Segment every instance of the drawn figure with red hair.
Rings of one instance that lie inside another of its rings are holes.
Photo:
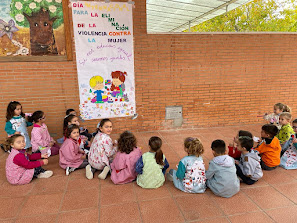
[[[117,96],[123,97],[123,93],[125,90],[125,83],[124,85],[125,80],[125,76],[127,76],[127,73],[125,72],[118,71],[114,71],[111,73],[112,79],[112,84],[110,90],[112,91],[111,95],[114,97],[119,97]]]

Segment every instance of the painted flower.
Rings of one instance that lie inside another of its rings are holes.
[[[15,19],[19,22],[23,22],[24,20],[24,15],[22,14],[17,14],[15,17]]]
[[[35,9],[36,7],[36,3],[33,2],[29,4],[29,8],[31,9]]]
[[[62,3],[62,0],[55,0],[55,2],[60,3]]]
[[[15,6],[18,10],[20,10],[24,7],[23,6],[21,2],[17,2],[16,1]]]
[[[57,12],[56,11],[56,6],[52,5],[50,6],[49,7],[49,11],[53,13]]]
[[[6,34],[9,38],[11,41],[12,37],[14,31],[15,32],[19,30],[16,26],[15,28],[15,22],[12,20],[10,20],[7,24],[4,20],[0,19],[0,37],[1,37]]]

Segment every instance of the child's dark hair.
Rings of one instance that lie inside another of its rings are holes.
[[[79,131],[79,126],[74,124],[70,124],[72,125],[68,125],[66,131],[66,135],[65,133],[66,138],[69,138],[71,134],[74,129],[78,129]]]
[[[67,133],[67,131],[68,123],[72,121],[72,119],[76,117],[75,115],[71,114],[69,115],[68,115],[64,118],[63,127],[63,131],[65,137]]]
[[[240,136],[239,138],[239,142],[242,148],[244,147],[247,151],[250,151],[253,147],[254,142],[252,138],[248,136]]]
[[[66,115],[70,115],[69,114],[74,111],[75,113],[75,110],[71,108],[66,110]]]
[[[39,121],[44,115],[44,112],[39,110],[40,111],[36,111],[31,115],[33,116],[29,116],[28,119],[29,122],[35,122],[35,123]]]
[[[224,155],[226,151],[226,145],[224,141],[219,139],[218,140],[214,140],[211,145],[212,150],[217,154],[220,155]]]
[[[262,126],[262,130],[267,134],[268,134],[270,138],[272,138],[277,135],[279,130],[278,130],[277,126],[276,126],[272,124],[266,124]]]
[[[14,111],[19,104],[22,108],[22,105],[17,101],[12,101],[8,104],[7,108],[6,119],[7,123],[13,116],[14,118],[15,113],[14,115]],[[23,117],[25,117],[25,115],[22,111],[20,115]]]
[[[111,120],[106,118],[107,119],[102,119],[100,122],[98,127],[97,130],[101,132],[100,129],[101,128],[103,127],[106,122],[111,122]]]
[[[6,141],[7,141],[7,145],[9,145],[9,146],[14,143],[15,139],[16,141],[16,138],[20,137],[25,137],[23,135],[19,134],[15,134],[10,137],[8,137]]]
[[[295,119],[291,122],[293,123],[297,123],[297,119]]]
[[[282,103],[277,103],[273,106],[278,108],[283,112],[289,112],[290,114],[291,110],[290,107]]]
[[[204,148],[200,140],[201,139],[196,138],[188,137],[184,140],[184,145],[186,149],[187,147],[187,151],[189,155],[194,155],[198,157],[202,154],[203,154],[204,150]]]
[[[133,134],[132,132],[128,131],[124,131],[120,136],[118,140],[118,149],[120,152],[128,154],[133,151],[133,149],[137,147],[137,142],[136,138]]]
[[[158,136],[154,136],[149,139],[149,145],[152,151],[153,151],[157,154],[155,154],[155,158],[157,163],[158,164],[163,166],[164,164],[163,157],[163,153],[161,149],[162,145],[162,141],[161,138],[157,137]]]
[[[247,136],[251,138],[253,138],[253,137],[252,133],[248,132],[250,131],[240,130],[238,133],[239,138],[241,136]]]

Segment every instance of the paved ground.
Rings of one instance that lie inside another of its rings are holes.
[[[187,194],[176,189],[171,182],[167,182],[159,189],[150,190],[139,188],[135,182],[124,185],[113,185],[109,177],[105,180],[100,180],[96,177],[92,180],[86,180],[84,170],[75,171],[69,176],[65,176],[65,172],[58,166],[58,157],[50,157],[50,163],[46,168],[54,171],[54,176],[48,179],[35,179],[30,184],[22,186],[11,186],[5,179],[5,160],[8,155],[0,151],[0,222],[28,222],[32,223],[37,222],[101,222],[130,222],[163,222],[213,222],[217,223],[224,222],[251,222],[256,223],[265,222],[296,222],[297,216],[297,171],[279,168],[270,172],[264,172],[264,177],[253,186],[241,185],[240,193],[229,199],[217,197],[208,189],[205,194]],[[242,126],[172,131],[162,131],[137,133],[138,145],[142,147],[144,152],[148,151],[147,143],[150,136],[156,135],[162,138],[164,143],[163,151],[173,169],[179,161],[185,154],[183,150],[183,139],[188,136],[199,137],[205,146],[204,160],[208,169],[208,161],[212,158],[210,144],[215,139],[224,139],[226,143],[231,141],[239,129],[248,130],[257,136],[260,136],[260,125],[248,125]]]

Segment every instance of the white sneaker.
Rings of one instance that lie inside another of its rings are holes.
[[[85,169],[86,169],[86,178],[90,180],[91,179],[93,179],[93,173],[90,165],[87,165]]]
[[[67,176],[77,168],[66,167],[66,176]]]
[[[48,178],[52,176],[53,175],[53,171],[48,170],[44,172],[39,174],[37,177],[38,178]]]
[[[110,169],[108,166],[105,166],[103,170],[98,176],[99,179],[106,179],[107,174],[109,173]]]

